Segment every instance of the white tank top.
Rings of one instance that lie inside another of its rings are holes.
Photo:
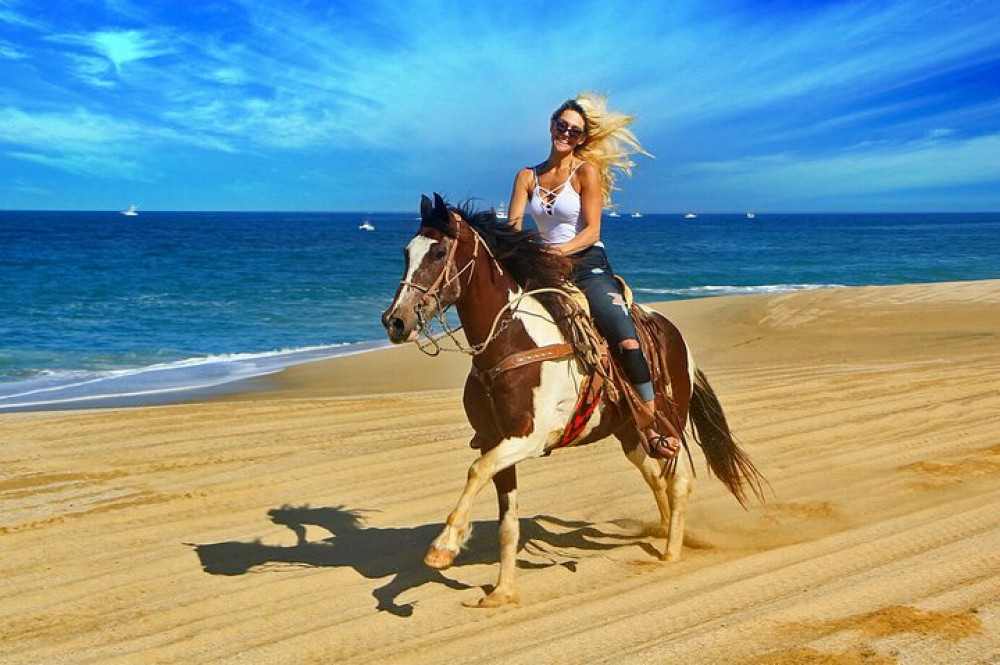
[[[528,207],[529,211],[537,226],[542,239],[548,244],[561,244],[572,240],[582,229],[581,210],[582,206],[579,193],[572,187],[571,180],[576,171],[583,164],[582,160],[573,169],[565,182],[551,190],[543,187],[539,184],[537,170],[532,168],[535,178],[535,187]]]

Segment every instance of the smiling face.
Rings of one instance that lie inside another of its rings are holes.
[[[565,109],[551,120],[550,131],[554,147],[559,153],[574,150],[583,144],[586,140],[585,119],[580,113],[572,109]]]

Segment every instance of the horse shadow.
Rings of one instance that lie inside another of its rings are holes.
[[[320,567],[349,567],[367,579],[392,578],[384,585],[372,590],[378,609],[402,617],[413,615],[414,603],[399,604],[396,599],[403,593],[428,583],[440,584],[456,590],[473,588],[425,566],[422,561],[427,546],[442,531],[443,523],[410,527],[370,527],[365,525],[365,510],[351,510],[341,506],[329,507],[285,506],[267,511],[271,522],[290,528],[298,538],[295,545],[267,545],[257,540],[249,542],[234,541],[192,545],[205,572],[214,575],[237,576],[271,564],[286,564]],[[637,547],[656,555],[655,549],[636,535],[605,533],[588,522],[563,520],[549,515],[520,519],[521,536],[518,552],[528,550],[536,558],[549,558],[546,562],[516,561],[519,568],[535,569],[560,566],[575,572],[578,560],[564,550],[603,551],[624,547]],[[496,521],[473,522],[472,536],[456,561],[455,566],[497,563],[499,548]],[[329,538],[311,541],[306,538],[308,526],[320,527],[333,535]]]

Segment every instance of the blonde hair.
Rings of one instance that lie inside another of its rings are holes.
[[[593,164],[598,167],[604,205],[611,206],[611,193],[615,191],[616,169],[628,176],[631,176],[631,170],[635,165],[631,158],[636,152],[652,157],[641,145],[635,135],[628,127],[634,120],[634,116],[607,109],[607,97],[596,92],[587,91],[566,102],[552,115],[554,121],[564,110],[571,109],[581,114],[585,120],[586,140],[574,150],[577,156]]]

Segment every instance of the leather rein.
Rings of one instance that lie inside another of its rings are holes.
[[[464,272],[469,271],[469,278],[465,285],[471,284],[480,245],[486,248],[492,266],[502,275],[503,269],[486,243],[475,229],[470,226],[475,242],[472,257],[459,271],[454,269],[459,237],[457,233],[448,251],[444,266],[433,282],[427,288],[406,279],[400,281],[401,285],[411,287],[423,293],[416,308],[418,333],[417,345],[420,350],[433,357],[443,351],[458,351],[476,357],[507,328],[514,317],[510,316],[501,324],[501,318],[525,297],[544,292],[566,293],[558,289],[550,288],[536,289],[523,293],[500,309],[495,317],[489,333],[483,342],[467,347],[453,334],[462,328],[450,328],[445,319],[445,312],[452,306],[441,307],[440,291],[458,280]],[[500,373],[530,364],[574,356],[574,347],[566,342],[515,352],[506,356],[490,368],[481,371],[473,364],[473,374],[485,383],[490,383]],[[435,337],[430,333],[429,322],[424,315],[424,307],[433,300],[437,305],[437,318],[445,334]],[[445,336],[451,337],[457,349],[443,348],[438,342]],[[420,343],[418,334],[422,334],[428,339],[424,345]]]

